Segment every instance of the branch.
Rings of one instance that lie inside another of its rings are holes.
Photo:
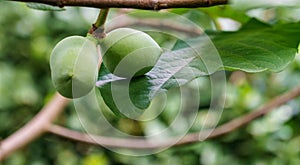
[[[47,131],[47,128],[52,121],[57,117],[67,104],[68,102],[69,101],[58,94],[56,94],[49,103],[45,105],[39,113],[29,122],[23,127],[16,132],[5,139],[0,143],[0,161],[2,160],[15,151],[23,147]]]
[[[84,7],[105,8],[134,8],[138,9],[157,10],[171,8],[188,8],[207,7],[217,5],[227,4],[229,0],[13,0],[11,1],[29,2],[33,2],[45,4],[62,7],[67,6],[80,6]]]
[[[250,113],[235,119],[216,128],[210,134],[206,131],[188,134],[179,141],[175,138],[166,139],[165,141],[161,142],[154,140],[132,139],[127,139],[107,137],[87,134],[74,131],[60,126],[54,125],[49,126],[48,129],[49,132],[69,139],[95,145],[100,145],[110,147],[115,147],[137,149],[155,149],[162,148],[170,146],[176,146],[193,143],[199,142],[200,137],[207,135],[209,136],[205,139],[212,139],[231,132],[249,123],[255,119],[260,117],[270,112],[276,108],[299,96],[300,96],[300,86],[282,95],[276,97],[266,104]]]

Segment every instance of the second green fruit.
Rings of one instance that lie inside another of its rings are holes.
[[[119,28],[108,33],[106,37],[100,42],[101,50],[103,56],[103,60],[104,64],[110,72],[118,76],[128,78],[135,76],[143,75],[152,69],[152,68],[156,63],[162,52],[162,50],[158,44],[147,34],[143,32],[136,30],[128,28]]]

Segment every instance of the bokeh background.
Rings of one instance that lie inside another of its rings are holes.
[[[269,114],[252,122],[248,125],[229,134],[215,139],[189,145],[171,148],[156,154],[140,157],[127,156],[119,154],[98,146],[94,146],[72,141],[50,134],[46,134],[31,143],[2,162],[3,165],[99,165],[114,164],[167,164],[178,165],[185,164],[222,165],[226,164],[237,165],[245,164],[266,165],[300,165],[300,132],[299,128],[300,118],[299,113],[300,99],[295,99],[287,104],[279,107]],[[0,2],[0,138],[4,139],[30,121],[48,101],[55,92],[50,76],[49,57],[52,49],[59,40],[71,35],[85,35],[98,14],[99,9],[81,8],[73,7],[61,12],[49,11],[41,11],[28,8],[24,3],[12,2]],[[252,111],[272,98],[300,84],[300,59],[297,55],[295,59],[284,71],[277,73],[266,72],[254,74],[249,74],[241,72],[226,72],[227,80],[227,94],[225,108],[221,118],[220,124]],[[169,11],[184,16],[207,30],[236,30],[244,23],[252,17],[270,24],[277,23],[299,22],[300,18],[300,8],[280,4],[263,8],[243,3],[238,3],[233,7],[226,7],[222,6],[205,9],[178,9]],[[145,135],[153,129],[157,129],[173,120],[172,115],[177,112],[173,110],[178,107],[178,89],[173,89],[167,93],[168,97],[168,103],[158,121],[149,127],[127,119],[118,119],[110,115],[111,122],[119,129],[133,135]],[[195,80],[199,82],[201,90],[201,105],[195,128],[191,128],[191,132],[196,131],[196,126],[201,124],[203,117],[207,112],[210,99],[209,80],[206,76]],[[71,103],[57,120],[56,123],[79,131],[83,130],[73,107]],[[162,45],[170,41],[168,37],[159,36],[156,40]],[[114,9],[110,14],[111,18],[126,11]],[[188,83],[184,88],[192,90],[196,87]]]

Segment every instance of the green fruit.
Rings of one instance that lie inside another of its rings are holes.
[[[98,66],[98,57],[97,53],[96,44],[88,39],[84,37],[80,36],[72,36],[66,38],[62,40],[56,45],[51,54],[50,61],[51,76],[54,85],[57,91],[62,95],[68,98],[76,98],[81,97],[89,93],[93,88],[95,84],[97,78]]]
[[[108,33],[106,37],[100,42],[101,50],[103,57],[103,62],[104,64],[110,72],[118,76],[129,78],[127,77],[139,76],[144,74],[151,70],[156,63],[162,52],[162,50],[160,47],[150,36],[143,32],[136,30],[128,28],[119,28]]]

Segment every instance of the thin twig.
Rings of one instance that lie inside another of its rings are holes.
[[[96,38],[100,39],[105,37],[105,33],[104,30],[105,26],[104,26],[107,19],[108,13],[109,13],[109,9],[101,9],[99,13],[98,17],[96,21],[92,26],[92,27],[89,31],[89,33],[94,35]]]
[[[47,128],[52,121],[57,117],[67,104],[68,102],[69,101],[58,94],[55,94],[51,101],[43,107],[41,111],[29,122],[23,127],[16,132],[5,139],[0,143],[0,161],[7,157],[8,156],[15,151],[23,147],[47,131]]]
[[[220,5],[227,4],[229,0],[13,0],[11,1],[29,2],[33,2],[45,4],[62,7],[67,6],[80,6],[84,7],[105,8],[134,8],[138,9],[157,10],[171,8],[188,8],[207,7],[216,5]]]
[[[200,137],[207,135],[208,132],[205,131],[188,134],[178,141],[177,138],[173,138],[167,139],[163,142],[159,142],[155,140],[135,139],[126,139],[100,136],[82,133],[75,131],[56,125],[53,125],[47,128],[49,132],[63,137],[77,141],[83,142],[94,145],[98,145],[110,147],[128,148],[135,149],[153,149],[164,148],[170,146],[176,146],[193,143],[199,142]],[[276,108],[299,96],[300,96],[300,86],[282,95],[276,97],[263,106],[245,115],[228,122],[218,127],[211,132],[206,139],[210,139],[218,137],[222,135],[227,134],[237,129],[266,114],[270,112]]]

